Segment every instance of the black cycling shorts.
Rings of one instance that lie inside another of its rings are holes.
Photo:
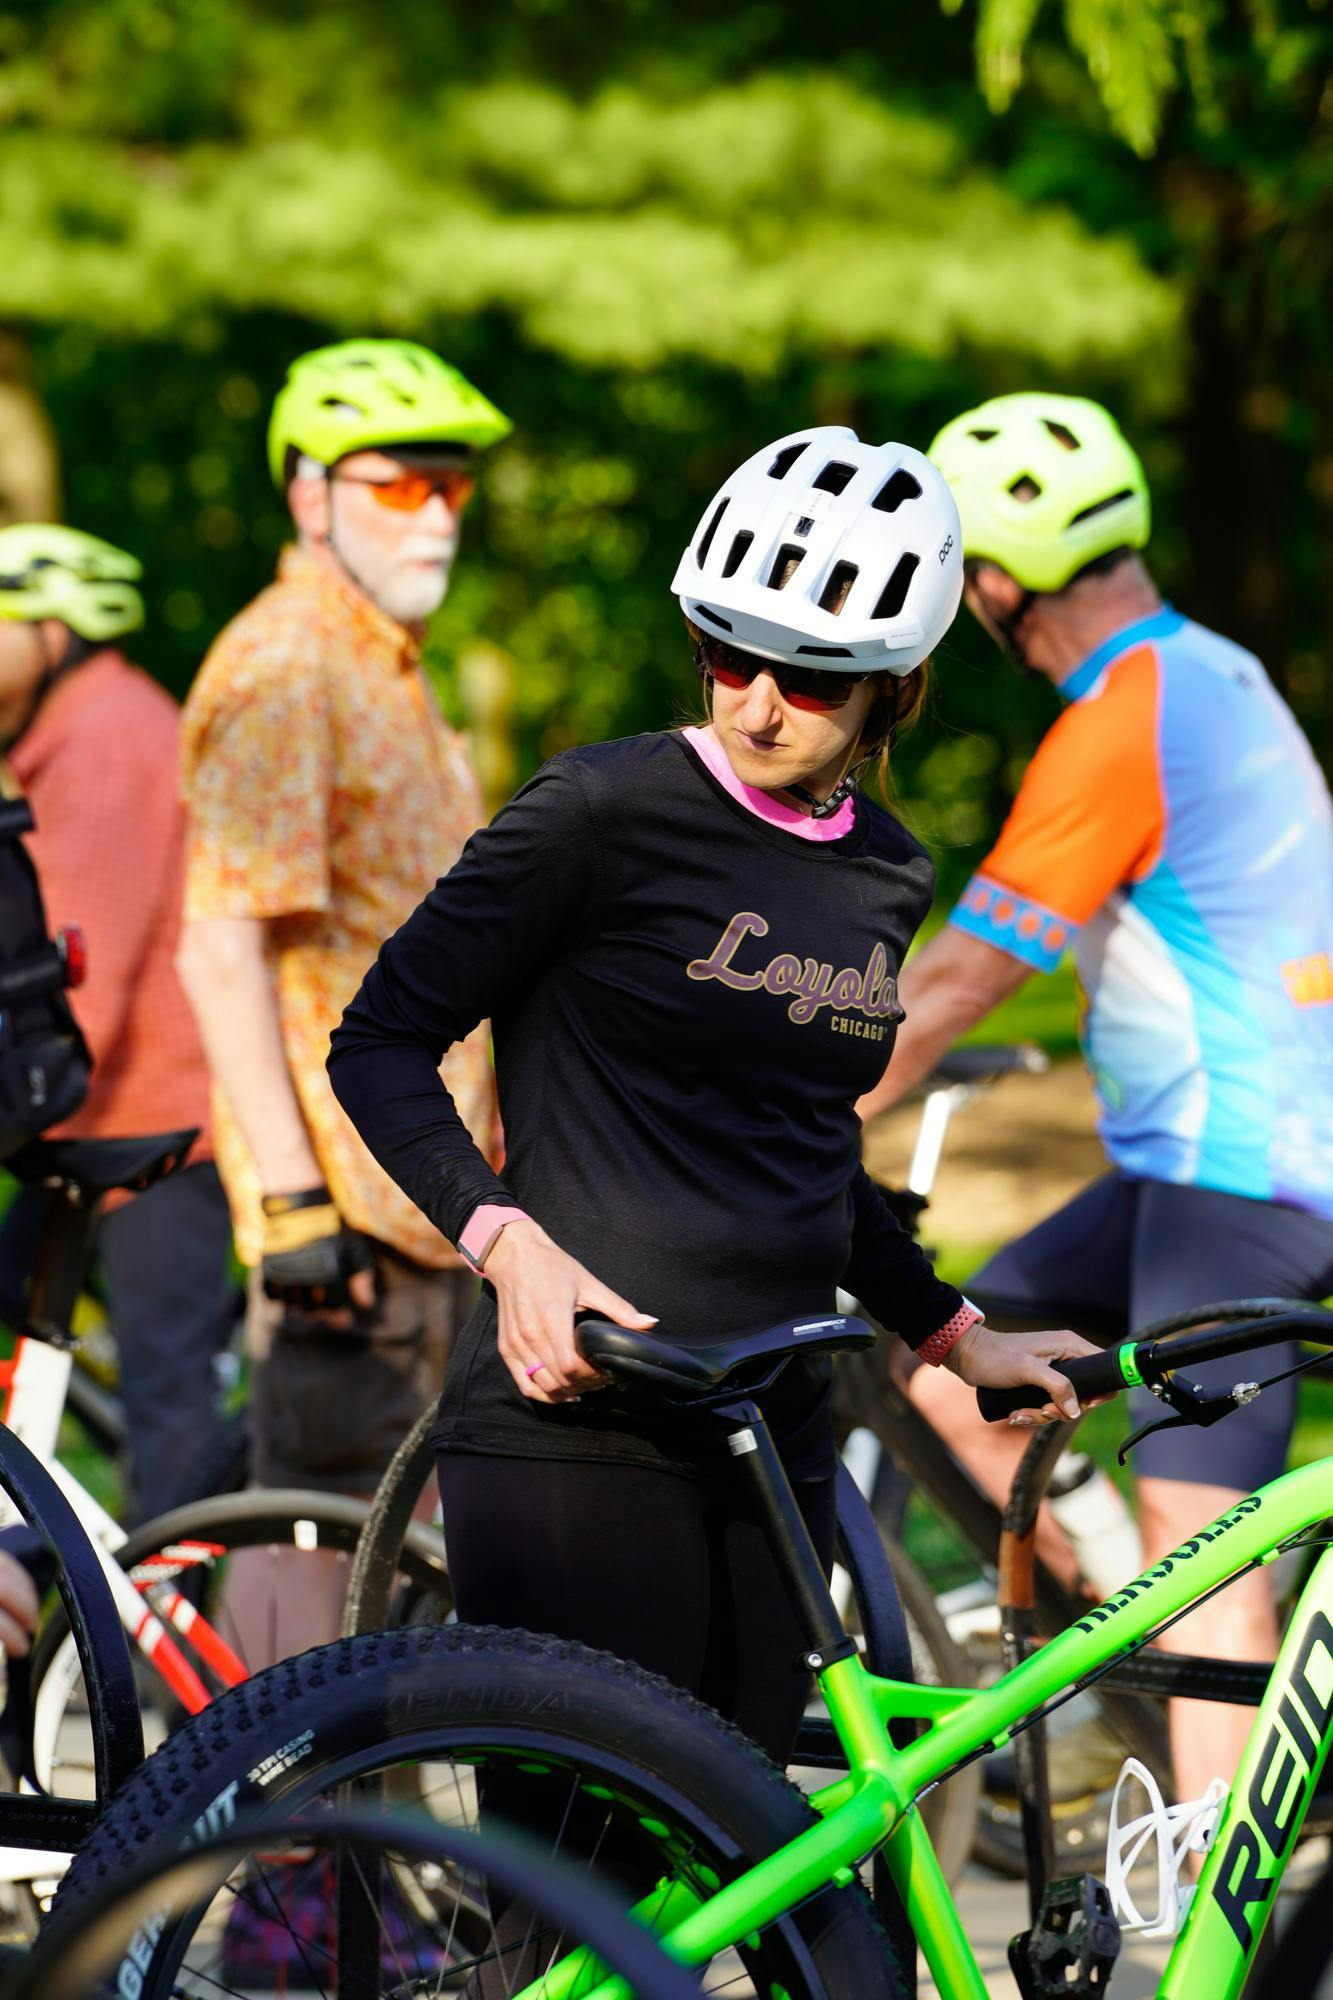
[[[1055,1325],[1077,1323],[1079,1312],[1119,1316],[1125,1334],[1197,1305],[1250,1296],[1321,1300],[1333,1292],[1333,1221],[1287,1207],[1209,1189],[1132,1178],[1113,1171],[990,1260],[965,1287],[969,1296],[992,1311]],[[1156,1435],[1136,1448],[1132,1460],[1139,1475],[1250,1490],[1280,1475],[1285,1466],[1296,1409],[1298,1378],[1276,1386],[1226,1420],[1221,1430],[1178,1429]],[[1295,1342],[1263,1350],[1245,1372],[1265,1377],[1295,1363]],[[1191,1368],[1191,1378],[1217,1387],[1238,1380],[1237,1361],[1226,1360]],[[1146,1390],[1129,1398],[1132,1428],[1170,1413]]]

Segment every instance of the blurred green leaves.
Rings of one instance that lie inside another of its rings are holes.
[[[341,330],[407,331],[461,316],[500,312],[530,341],[584,368],[648,370],[684,357],[749,374],[772,373],[796,355],[849,355],[881,343],[931,358],[984,347],[1064,370],[1134,350],[1157,372],[1171,372],[1176,316],[1173,292],[1121,241],[1091,235],[1067,210],[1025,202],[964,156],[948,124],[891,107],[830,77],[768,77],[675,102],[616,85],[583,106],[548,88],[516,82],[440,94],[434,119],[416,119],[395,149],[318,136],[149,151],[21,123],[0,137],[0,255],[6,310],[29,321],[79,321],[119,337],[157,338],[203,314],[287,311]]]
[[[143,555],[155,613],[144,661],[182,691],[214,633],[268,578],[287,523],[262,464],[266,408],[293,354],[348,331],[404,332],[437,345],[493,394],[519,428],[488,465],[450,597],[431,635],[430,666],[456,713],[482,684],[516,729],[519,772],[565,742],[660,725],[698,700],[668,580],[709,494],[755,443],[814,420],[921,443],[969,401],[1040,381],[1107,399],[1142,442],[1156,499],[1155,566],[1183,604],[1261,650],[1310,720],[1327,713],[1333,601],[1324,555],[1333,507],[1333,377],[1327,355],[1332,7],[1260,0],[978,0],[952,19],[932,5],[868,15],[862,0],[799,9],[743,0],[511,0],[493,9],[429,0],[17,0],[0,18],[0,313],[60,433],[69,515]],[[933,719],[901,750],[899,786],[954,884],[991,835],[1050,707],[1047,691],[1013,675],[963,619],[940,656]]]
[[[1236,108],[1227,104],[1242,67],[1250,83],[1280,92],[1319,72],[1310,67],[1328,59],[1328,22],[1326,0],[1243,0],[1241,5],[1224,6],[1221,0],[1062,0],[1063,35],[1086,64],[1113,130],[1142,157],[1155,152],[1177,95],[1187,95],[1203,128],[1220,131]],[[1024,79],[1025,59],[1044,16],[1057,13],[1042,0],[977,0],[975,36],[979,82],[993,111],[1009,109]],[[964,0],[941,0],[946,15],[962,12]]]

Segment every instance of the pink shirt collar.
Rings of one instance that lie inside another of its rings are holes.
[[[833,841],[853,831],[855,824],[855,804],[851,798],[846,799],[836,813],[827,819],[816,819],[761,789],[746,785],[735,774],[722,748],[709,732],[697,726],[687,726],[681,733],[712,775],[728,794],[756,816],[803,839],[819,842]]]

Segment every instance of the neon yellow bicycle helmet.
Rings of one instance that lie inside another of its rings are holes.
[[[0,618],[12,621],[60,620],[89,642],[103,641],[139,628],[144,622],[144,601],[135,586],[143,571],[136,558],[94,536],[63,525],[23,523],[0,528]]]
[[[370,448],[436,442],[482,451],[510,433],[513,424],[456,369],[425,347],[400,339],[354,339],[315,350],[294,361],[273,408],[268,437],[269,464],[276,484],[286,485],[289,450],[294,449],[328,467],[348,453]]]
[[[928,452],[953,491],[961,519],[965,558],[994,561],[1030,592],[1059,592],[1082,567],[1117,548],[1143,549],[1150,536],[1150,503],[1143,467],[1110,413],[1088,399],[1039,392],[998,396],[957,418],[939,432]]]

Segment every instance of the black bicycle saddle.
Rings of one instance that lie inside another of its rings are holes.
[[[845,1349],[865,1349],[874,1345],[876,1334],[864,1320],[836,1313],[793,1318],[767,1327],[745,1331],[705,1345],[686,1347],[598,1318],[585,1319],[576,1326],[575,1340],[584,1358],[621,1383],[676,1398],[710,1395],[726,1387],[748,1365],[788,1359],[801,1352],[828,1353]]]

